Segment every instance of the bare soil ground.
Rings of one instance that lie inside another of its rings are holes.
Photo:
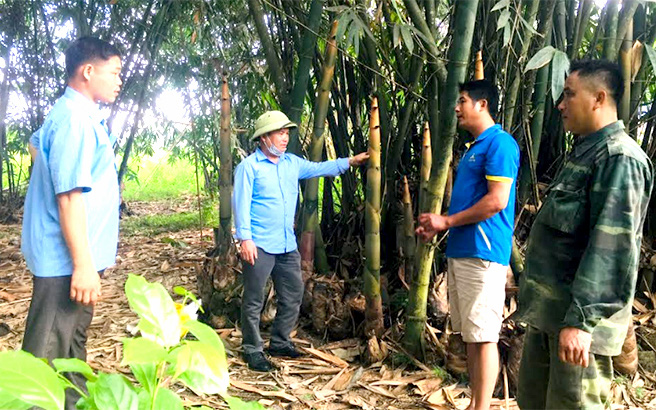
[[[441,409],[463,409],[469,404],[470,390],[442,373],[426,368],[418,370],[410,363],[392,365],[388,362],[365,366],[360,363],[359,358],[364,349],[363,341],[351,339],[329,343],[317,336],[300,330],[295,337],[296,344],[307,352],[307,356],[297,360],[274,360],[277,370],[269,374],[256,373],[247,369],[239,354],[241,335],[237,328],[216,329],[229,351],[231,394],[249,400],[255,400],[269,408],[302,409],[414,409],[418,408]],[[150,236],[121,236],[116,266],[107,272],[103,284],[103,299],[98,304],[89,332],[88,349],[88,362],[95,369],[110,372],[120,371],[129,376],[129,369],[120,366],[123,338],[130,337],[129,327],[137,322],[137,316],[130,311],[123,290],[128,273],[144,275],[147,280],[161,282],[170,292],[177,284],[196,292],[196,271],[202,266],[206,253],[212,246],[212,229],[202,230],[187,230]],[[19,349],[31,294],[31,277],[20,252],[20,221],[14,224],[0,225],[0,350]],[[648,408],[656,403],[651,390],[652,381],[642,376],[616,386],[614,408]],[[131,203],[131,209],[136,216],[181,211],[194,205],[189,203]],[[219,397],[197,396],[182,386],[177,386],[187,406],[204,404],[213,408],[228,408]],[[495,399],[493,409],[518,409],[513,399]],[[636,404],[633,391],[643,388],[640,404]]]

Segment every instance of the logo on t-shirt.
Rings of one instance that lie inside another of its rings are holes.
[[[470,162],[474,162],[476,161],[475,158],[475,153],[472,153],[468,161]]]

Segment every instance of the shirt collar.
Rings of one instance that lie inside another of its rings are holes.
[[[67,86],[65,91],[63,97],[69,100],[79,108],[87,112],[91,117],[99,122],[105,121],[101,114],[101,112],[98,104],[92,101],[71,87]]]
[[[579,157],[589,150],[595,145],[601,141],[619,132],[623,132],[625,128],[624,124],[622,120],[618,120],[592,133],[585,136],[576,138],[572,151],[572,156]]]
[[[473,145],[477,142],[484,140],[484,139],[500,130],[501,130],[501,126],[499,124],[495,124],[495,125],[489,127],[484,131],[476,138],[472,141],[465,144],[467,148],[471,147]]]
[[[259,146],[256,149],[255,153],[257,161],[259,162],[263,161],[268,160],[271,162],[267,156],[263,153]],[[283,154],[280,158],[280,160],[284,160],[288,159],[287,153],[283,153]]]

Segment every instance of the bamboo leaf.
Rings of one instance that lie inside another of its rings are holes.
[[[510,17],[510,12],[509,10],[506,10],[502,11],[497,21],[497,31],[508,26]]]
[[[653,47],[650,44],[646,43],[644,45],[654,73],[656,73],[656,52]]]
[[[228,403],[230,410],[262,410],[265,408],[261,404],[255,401],[245,402],[241,399],[237,397],[234,397],[226,395],[222,397]]]
[[[553,57],[552,62],[552,98],[555,104],[558,100],[563,91],[564,87],[565,78],[569,71],[570,63],[566,53],[560,50],[556,50]]]
[[[401,29],[401,34],[403,38],[405,45],[410,53],[413,53],[414,47],[414,41],[412,37],[412,35],[410,31],[406,26],[402,26]]]
[[[394,48],[400,45],[400,26],[399,24],[395,24],[393,27],[393,48]]]
[[[541,36],[543,36],[530,24],[520,15],[519,17],[522,24],[526,29],[534,35]]]
[[[503,38],[503,42],[504,46],[508,46],[510,44],[511,32],[511,28],[509,24],[504,27]]]
[[[71,372],[80,373],[85,376],[87,380],[95,381],[97,378],[92,369],[87,363],[79,359],[75,358],[69,358],[67,359],[54,359],[52,362],[56,370],[60,373]]]
[[[339,17],[338,22],[338,27],[336,35],[336,41],[342,44],[347,29],[351,22],[352,16],[351,12],[347,11]]]
[[[57,410],[64,407],[64,388],[54,369],[43,360],[36,358],[31,354],[23,351],[7,351],[0,353],[0,388],[14,396],[17,400],[48,410]]]
[[[538,69],[546,65],[551,61],[556,50],[553,46],[546,46],[537,52],[528,62],[523,72],[526,72],[530,70]]]
[[[510,0],[500,0],[499,2],[495,4],[493,8],[492,7],[491,12],[497,11],[508,7],[510,2]]]

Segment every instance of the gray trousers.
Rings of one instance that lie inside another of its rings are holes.
[[[46,358],[50,361],[56,358],[77,358],[86,362],[86,352],[87,330],[90,325],[93,315],[93,307],[79,304],[70,299],[70,292],[71,276],[61,277],[33,277],[33,289],[32,298],[27,318],[22,349],[40,358]],[[65,376],[82,390],[86,392],[86,380],[80,373],[69,373]],[[75,409],[75,404],[80,396],[74,389],[66,389],[66,409]]]
[[[304,292],[304,285],[302,279],[300,267],[300,253],[296,250],[282,254],[270,254],[257,247],[258,256],[254,265],[243,262],[243,275],[244,287],[241,312],[241,325],[243,337],[242,347],[245,354],[249,354],[263,351],[263,344],[259,329],[260,317],[265,300],[264,292],[267,280],[271,276],[275,289],[277,301],[277,309],[271,332],[270,348],[278,349],[292,345],[290,334],[296,325]]]

